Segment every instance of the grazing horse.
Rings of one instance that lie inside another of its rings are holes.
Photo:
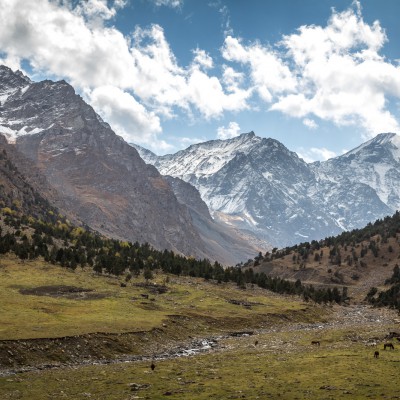
[[[392,343],[385,343],[384,346],[384,350],[386,350],[386,348],[390,348],[390,349],[394,350],[394,347]]]
[[[375,351],[374,354],[374,358],[379,358],[379,351]]]
[[[312,341],[311,344],[313,345],[320,346],[320,341]]]

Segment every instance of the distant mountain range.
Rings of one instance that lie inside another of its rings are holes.
[[[400,205],[400,138],[394,133],[381,134],[348,153],[327,161],[308,164],[275,139],[258,137],[252,132],[227,140],[218,140],[197,144],[171,155],[159,156],[138,146],[130,145],[117,135],[65,81],[32,82],[29,78],[4,66],[0,66],[0,132],[6,140],[1,140],[0,145],[7,153],[0,173],[5,207],[18,198],[25,204],[33,204],[38,195],[74,222],[86,225],[107,236],[130,241],[147,242],[158,249],[170,249],[185,255],[216,260],[224,264],[232,264],[252,258],[260,251],[333,235],[342,231],[364,226],[369,222],[393,213]],[[14,177],[10,164],[18,171],[18,181],[13,181]]]
[[[33,82],[20,72],[15,72],[4,66],[0,66],[0,132],[8,141],[3,144],[11,150],[6,152],[10,161],[23,176],[27,183],[72,221],[85,224],[104,235],[118,239],[148,243],[158,249],[169,249],[188,256],[217,260],[225,264],[232,264],[250,257],[259,250],[255,245],[246,241],[231,228],[222,224],[217,225],[209,215],[203,215],[202,225],[207,224],[207,235],[203,226],[201,231],[199,219],[193,221],[194,209],[179,202],[170,185],[153,166],[145,164],[136,151],[114,132],[74,90],[66,81],[54,81]],[[201,202],[200,196],[196,199],[194,193],[193,202]],[[21,186],[19,181],[14,187]],[[15,192],[17,198],[22,196]]]
[[[393,213],[400,205],[400,137],[393,133],[384,133],[343,155],[324,162],[307,163],[276,140],[259,137],[250,132],[228,140],[215,140],[193,145],[172,155],[158,156],[148,150],[135,145],[140,155],[146,162],[155,166],[161,174],[179,178],[195,186],[208,206],[215,220],[222,220],[238,229],[250,230],[262,240],[279,247],[334,235],[346,230],[363,227],[370,222]]]

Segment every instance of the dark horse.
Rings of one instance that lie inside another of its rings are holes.
[[[374,354],[374,358],[379,358],[379,351],[375,351]]]
[[[387,347],[388,348],[394,350],[394,347],[392,343],[385,343],[384,345],[384,349],[385,351]]]
[[[312,341],[311,344],[314,345],[320,346],[320,342],[318,341]]]

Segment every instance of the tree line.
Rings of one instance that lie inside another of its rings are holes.
[[[346,287],[341,292],[338,288],[330,289],[318,289],[311,286],[305,286],[299,281],[293,282],[261,273],[255,273],[251,268],[243,270],[239,267],[232,267],[224,268],[219,262],[212,262],[207,259],[196,259],[192,257],[186,257],[169,250],[160,251],[155,249],[147,243],[130,242],[117,240],[104,237],[84,227],[77,227],[70,224],[65,218],[44,220],[22,215],[3,209],[2,218],[5,226],[12,229],[0,230],[0,254],[12,252],[23,260],[41,257],[47,262],[64,267],[72,269],[89,267],[99,274],[111,274],[119,277],[127,272],[129,277],[136,276],[149,271],[160,270],[166,273],[196,277],[223,282],[235,282],[238,287],[245,289],[247,285],[255,285],[277,293],[302,296],[306,300],[322,303],[335,302],[340,303],[346,299],[347,295]]]
[[[388,238],[392,237],[396,238],[398,233],[400,233],[400,214],[398,210],[394,215],[385,217],[385,218],[376,220],[374,223],[368,223],[364,228],[356,229],[342,233],[336,236],[332,236],[318,241],[314,240],[310,242],[306,242],[295,245],[276,252],[276,258],[289,254],[294,251],[298,252],[304,257],[312,251],[317,251],[324,247],[330,247],[332,252],[331,256],[335,256],[339,247],[354,247],[359,243],[370,240],[369,247],[363,250],[364,254],[370,249],[376,257],[379,250],[374,241],[370,239],[373,237],[379,235],[381,243],[386,243]]]

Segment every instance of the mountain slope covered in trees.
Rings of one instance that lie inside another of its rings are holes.
[[[317,241],[304,242],[297,245],[280,249],[275,248],[271,251],[257,256],[243,265],[244,270],[249,269],[261,273],[294,281],[298,279],[307,284],[312,284],[318,287],[345,286],[350,296],[358,300],[363,300],[373,287],[375,291],[366,298],[376,304],[398,307],[400,296],[398,289],[398,276],[400,253],[400,212],[394,214],[369,224],[365,227],[346,232]]]

